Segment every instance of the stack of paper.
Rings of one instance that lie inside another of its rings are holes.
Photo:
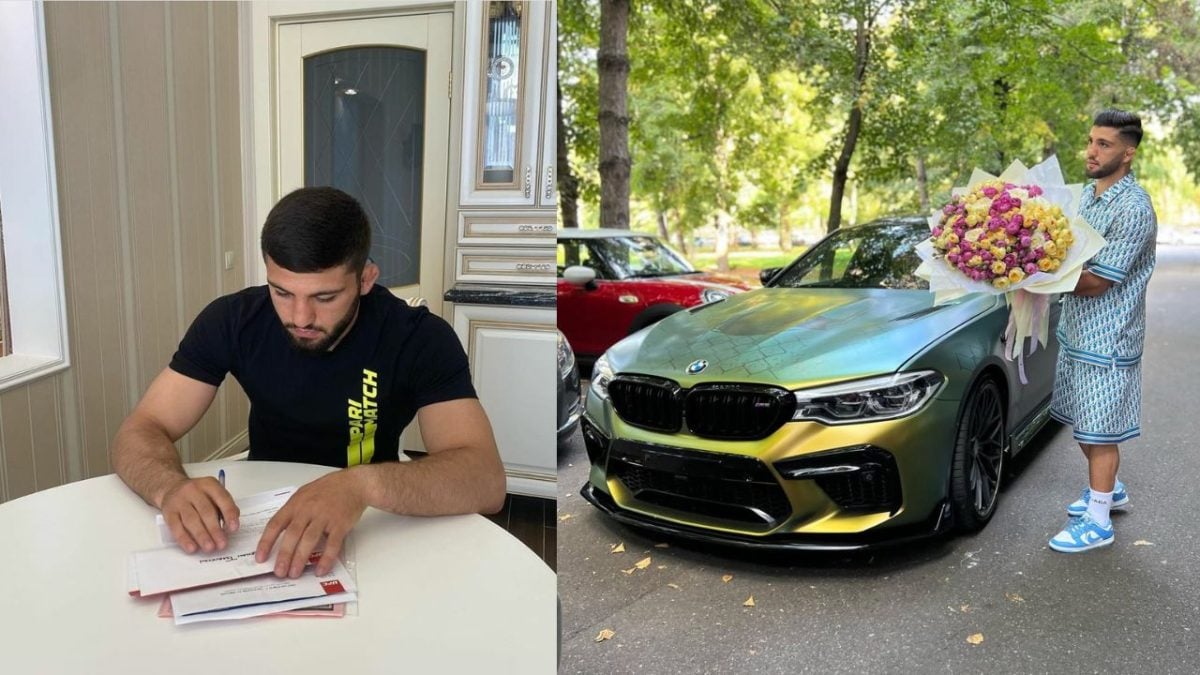
[[[145,596],[169,593],[163,607],[168,603],[177,624],[214,620],[243,618],[356,601],[357,595],[353,577],[339,560],[329,574],[319,577],[308,571],[298,579],[280,579],[273,576],[276,552],[261,564],[254,561],[255,550],[268,521],[286,502],[297,488],[290,487],[258,494],[237,501],[241,513],[239,531],[229,537],[226,548],[217,552],[188,554],[176,546],[160,514],[158,518],[160,537],[167,546],[131,553],[128,560],[128,587],[130,595]],[[320,545],[309,559],[309,570],[320,557]],[[342,615],[339,604],[324,614]]]

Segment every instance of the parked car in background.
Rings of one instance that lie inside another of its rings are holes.
[[[568,341],[560,330],[557,336],[557,441],[560,446],[572,435],[578,427],[582,411],[582,402],[580,388],[580,378],[574,354]]]
[[[833,232],[775,275],[767,287],[675,315],[615,345],[595,363],[581,428],[592,467],[581,496],[618,521],[654,531],[748,547],[842,550],[903,541],[953,529],[975,531],[994,515],[1006,460],[1026,446],[1048,419],[1058,345],[1054,335],[1060,306],[1052,301],[1048,345],[1024,357],[1025,384],[1019,376],[1018,363],[1004,359],[1004,333],[1009,311],[1003,296],[973,293],[936,307],[926,282],[914,273],[920,262],[914,247],[930,235],[926,218],[886,219]]]
[[[557,259],[557,323],[580,359],[591,361],[618,340],[685,308],[724,299],[735,293],[751,289],[747,283],[736,277],[699,272],[679,254],[652,235],[614,229],[558,230]]]

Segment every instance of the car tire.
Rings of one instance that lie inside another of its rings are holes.
[[[677,305],[663,304],[649,307],[636,316],[633,321],[628,332],[632,334],[658,322],[667,317],[684,309],[683,307]]]
[[[968,396],[957,429],[952,459],[949,492],[950,503],[956,529],[961,532],[974,532],[983,528],[995,512],[1002,477],[1006,443],[1005,406],[1001,389],[992,377],[986,376],[977,383]]]

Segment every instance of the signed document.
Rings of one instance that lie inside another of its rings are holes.
[[[275,564],[275,551],[262,563],[255,562],[255,550],[269,520],[287,501],[295,491],[296,487],[285,487],[236,500],[241,513],[239,531],[229,536],[225,550],[207,553],[200,551],[189,555],[171,541],[163,547],[131,553],[128,560],[128,591],[133,596],[146,596],[252,577],[272,572]],[[160,523],[160,537],[170,541],[169,528],[163,536],[165,525]]]
[[[297,579],[279,578],[272,576],[241,580],[208,587],[172,593],[170,599],[176,625],[204,621],[248,618],[332,603],[351,602],[357,600],[355,580],[339,559],[327,575],[318,577],[309,570]]]

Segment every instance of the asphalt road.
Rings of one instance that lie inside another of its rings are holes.
[[[1195,442],[1200,396],[1200,247],[1160,248],[1158,266],[1151,282],[1144,367],[1143,436],[1123,445],[1121,477],[1130,490],[1130,511],[1114,516],[1118,538],[1110,547],[1072,556],[1053,552],[1045,543],[1066,521],[1064,508],[1086,484],[1086,463],[1066,428],[1049,426],[1019,458],[991,524],[977,535],[929,541],[899,549],[859,555],[764,555],[671,540],[615,524],[578,495],[588,470],[581,436],[559,451],[558,579],[563,611],[561,673],[1200,673],[1200,453]],[[634,565],[648,556],[652,562],[642,570]],[[612,638],[595,640],[606,629]]]

